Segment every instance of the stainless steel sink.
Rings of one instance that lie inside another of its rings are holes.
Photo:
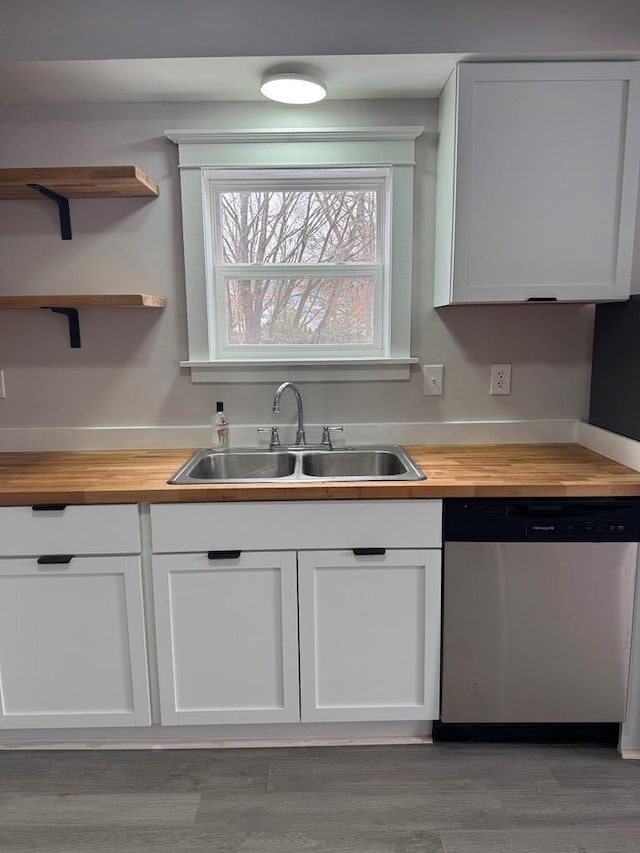
[[[370,479],[391,478],[398,478],[408,473],[408,467],[407,463],[396,450],[337,450],[328,452],[310,453],[302,455],[302,473],[310,477],[327,479],[362,478]]]
[[[207,449],[196,451],[168,482],[176,485],[193,484],[251,482],[310,482],[322,480],[339,481],[414,481],[426,478],[404,450],[397,446],[367,446],[332,450],[313,450],[305,449],[281,451],[267,451],[249,448],[218,451]]]
[[[219,482],[260,481],[278,479],[293,475],[296,467],[296,457],[293,453],[245,450],[221,451],[199,450],[170,478],[169,483],[180,484]]]

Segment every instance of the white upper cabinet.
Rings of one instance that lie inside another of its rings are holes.
[[[446,85],[440,101],[440,133],[438,159],[434,306],[461,303],[622,300],[629,297],[637,202],[640,155],[640,62],[569,62],[507,63],[461,63]]]

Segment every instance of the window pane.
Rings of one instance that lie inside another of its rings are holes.
[[[334,277],[261,278],[251,279],[229,278],[225,280],[225,316],[227,345],[271,345],[374,344],[374,302],[375,288],[373,276]]]
[[[223,263],[296,264],[308,263],[367,262],[376,261],[377,193],[375,189],[329,189],[325,190],[221,191],[218,196],[218,219],[221,232],[221,255]]]

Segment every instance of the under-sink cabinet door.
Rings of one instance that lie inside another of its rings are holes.
[[[299,586],[301,713],[303,721],[433,720],[439,717],[440,602],[441,551],[435,550],[388,550],[382,554],[358,555],[351,551],[311,551],[299,553]]]
[[[162,724],[258,723],[299,721],[296,553],[291,552],[245,552],[237,556],[218,552],[191,554],[154,555],[153,570],[161,713]]]
[[[140,559],[136,556],[63,558],[59,557],[0,559],[0,727],[39,729],[62,727],[150,726],[149,694],[142,600]]]

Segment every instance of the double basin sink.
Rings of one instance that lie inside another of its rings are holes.
[[[369,446],[360,448],[285,450],[238,449],[219,451],[204,449],[196,451],[168,482],[177,485],[221,483],[258,482],[366,481],[411,481],[425,479],[424,475],[404,450],[397,446]]]

